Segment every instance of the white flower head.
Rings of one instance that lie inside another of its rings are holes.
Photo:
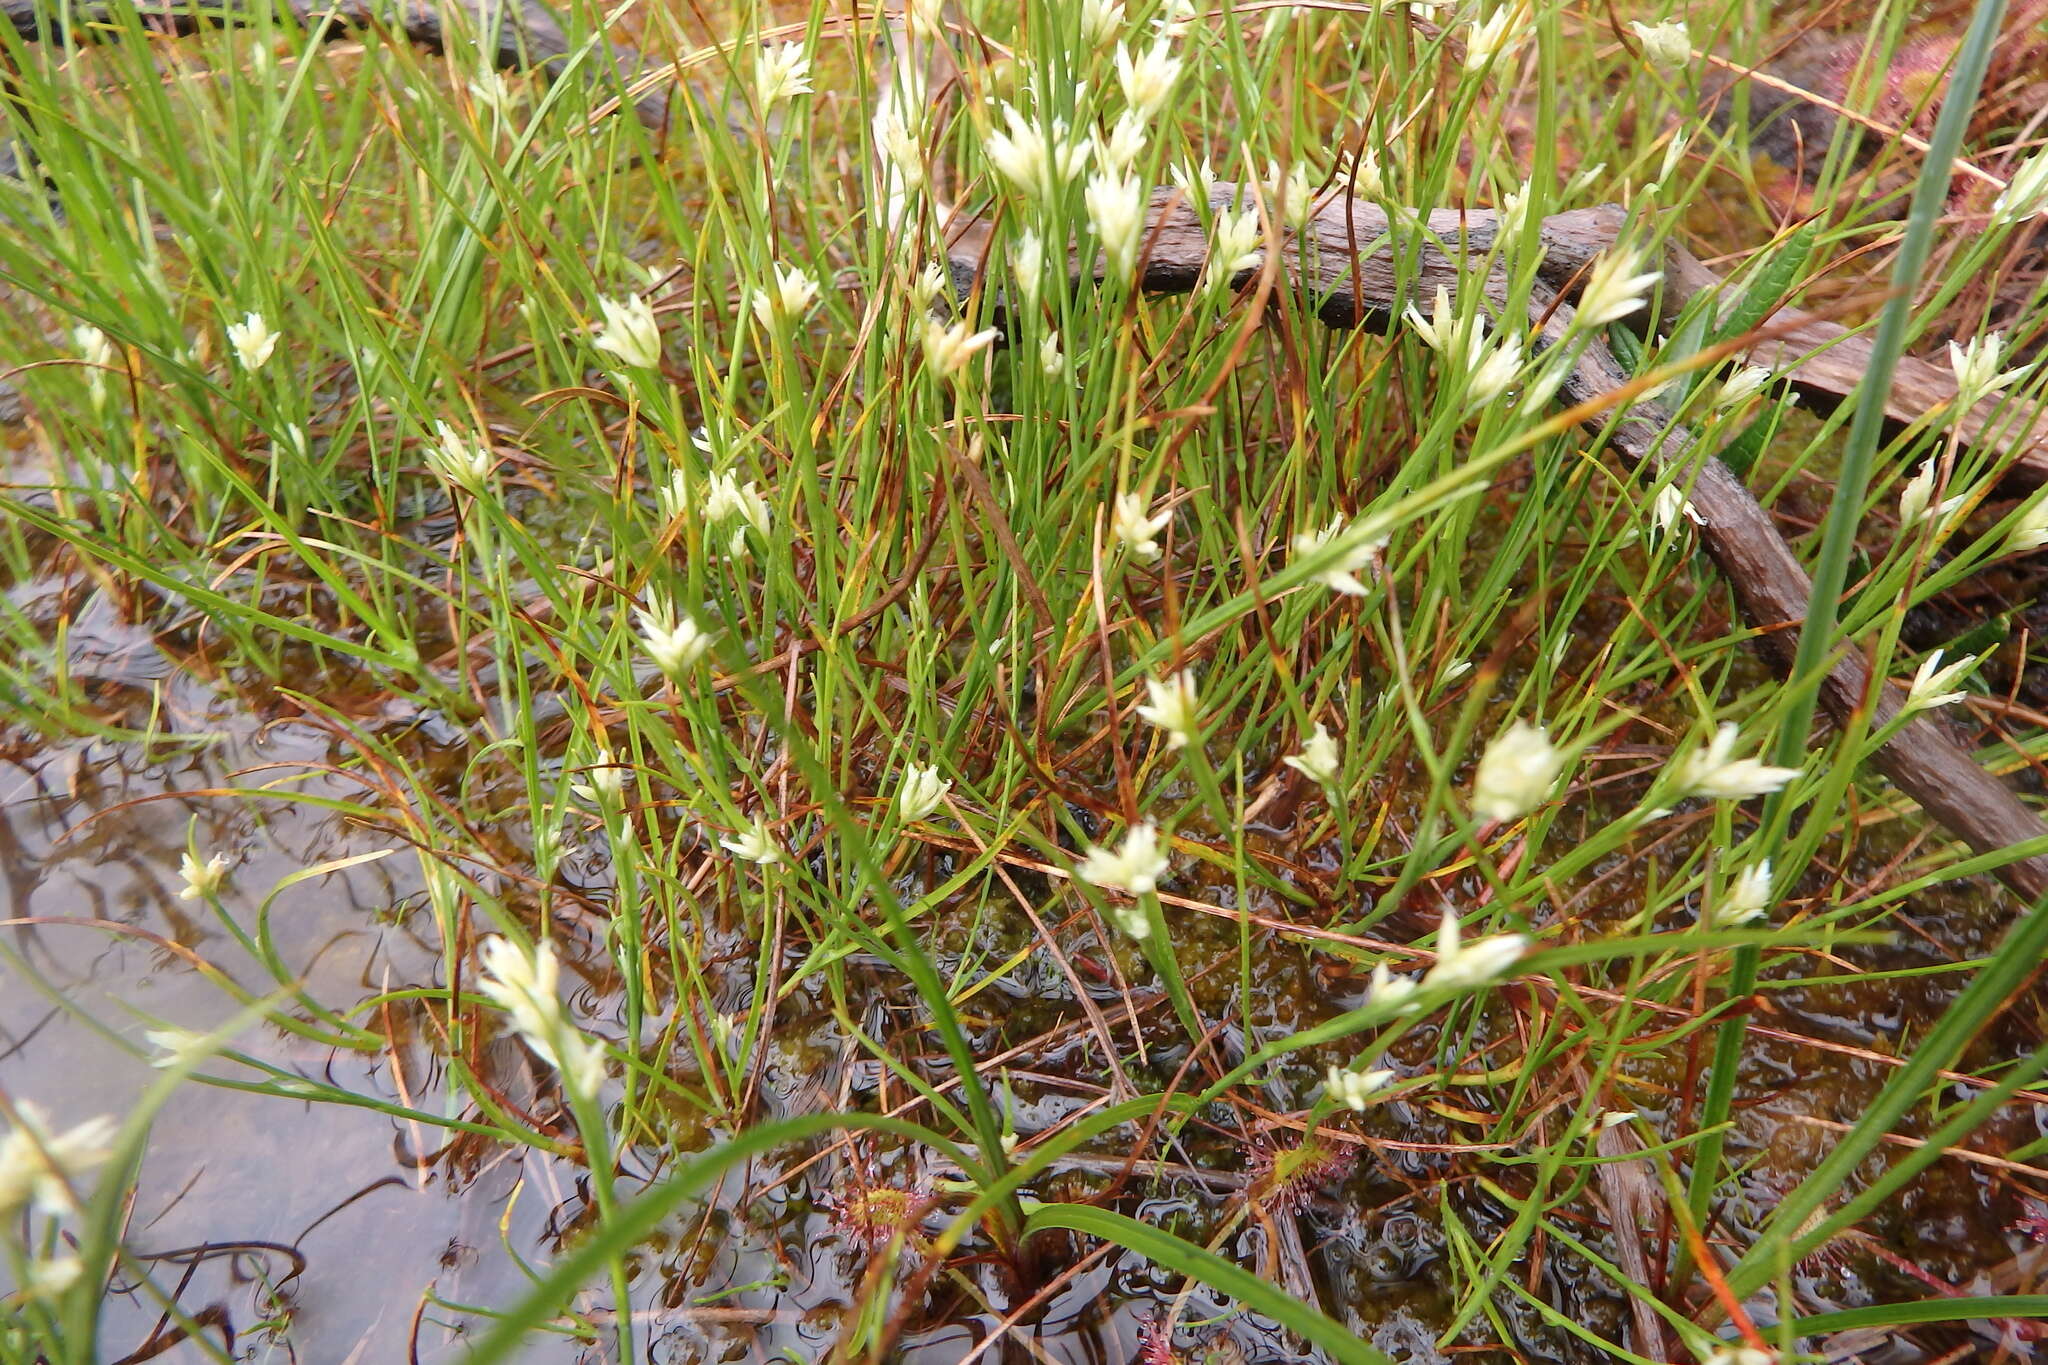
[[[1469,404],[1484,405],[1501,397],[1514,385],[1522,370],[1523,358],[1521,337],[1512,334],[1504,335],[1495,345],[1485,346],[1483,329],[1475,328],[1472,339],[1474,344],[1469,359],[1475,360],[1469,374],[1466,397]]]
[[[764,47],[756,53],[753,71],[754,92],[757,103],[764,112],[783,101],[812,91],[810,58],[802,46],[796,43],[786,43],[771,47]]]
[[[477,991],[506,1013],[510,1024],[536,1055],[556,1068],[571,1091],[585,1098],[594,1096],[607,1076],[603,1050],[584,1035],[569,1021],[558,994],[559,964],[552,944],[544,941],[532,955],[504,936],[491,936],[482,948],[483,975],[478,978]]]
[[[1223,208],[1216,213],[1210,229],[1205,277],[1206,285],[1211,291],[1219,291],[1228,287],[1238,274],[1258,267],[1263,259],[1263,230],[1256,207],[1248,205],[1241,209]]]
[[[281,335],[271,330],[261,313],[249,312],[241,323],[230,323],[224,330],[243,367],[252,372],[259,370],[271,359]]]
[[[1102,44],[1122,30],[1126,23],[1126,7],[1122,0],[1082,0],[1080,11],[1081,35],[1084,44],[1092,46]]]
[[[1369,590],[1357,575],[1369,567],[1386,543],[1384,538],[1371,538],[1356,544],[1342,554],[1335,563],[1313,575],[1314,580],[1333,591],[1346,596],[1365,596]],[[1318,553],[1351,529],[1341,513],[1319,530],[1298,533],[1290,539],[1290,548],[1294,558],[1303,558]]]
[[[52,1214],[66,1213],[75,1206],[72,1183],[113,1156],[112,1142],[118,1130],[113,1118],[101,1115],[59,1133],[52,1128],[47,1113],[31,1101],[20,1101],[15,1106],[16,1124],[0,1142],[0,1216],[9,1216],[32,1202],[38,1210]]]
[[[1941,662],[1944,651],[1936,648],[1918,667],[1901,710],[1905,713],[1939,708],[1966,699],[1967,691],[1955,689],[1955,684],[1974,670],[1980,660],[1975,657],[1967,657],[1945,666]]]
[[[1653,495],[1652,520],[1660,534],[1668,536],[1678,529],[1682,521],[1689,520],[1696,525],[1705,526],[1705,518],[1675,484],[1666,483]]]
[[[1341,770],[1341,750],[1325,724],[1318,722],[1298,753],[1285,757],[1282,762],[1319,785],[1328,786],[1334,782]]]
[[[1948,342],[1948,356],[1958,390],[1957,404],[1966,408],[1979,399],[2002,390],[2023,379],[2032,366],[2022,365],[2009,370],[2000,371],[2006,339],[1996,332],[1971,338],[1965,346],[1952,341]]]
[[[1185,36],[1199,12],[1197,0],[1163,0],[1153,19],[1153,31],[1162,38],[1177,38]]]
[[[1143,905],[1137,902],[1129,901],[1110,904],[1108,912],[1112,925],[1135,941],[1142,942],[1148,938],[1152,931],[1150,919]]]
[[[569,784],[571,793],[593,805],[608,809],[619,804],[623,795],[626,770],[613,757],[609,751],[600,750],[594,762],[584,772],[587,781]]]
[[[1015,282],[1020,295],[1029,307],[1036,308],[1042,288],[1046,257],[1043,238],[1034,230],[1028,228],[1019,233],[1011,249],[1010,260]]]
[[[152,1068],[167,1069],[200,1059],[209,1054],[206,1035],[176,1026],[166,1026],[161,1028],[144,1030],[143,1040],[155,1053],[149,1060]]]
[[[672,603],[656,599],[647,608],[635,610],[646,652],[663,674],[672,679],[679,679],[693,669],[709,652],[716,638],[716,632],[704,630],[686,615],[679,615]]]
[[[465,437],[444,421],[436,421],[436,441],[427,448],[427,460],[431,467],[449,483],[480,497],[495,467],[495,459],[487,443]]]
[[[1746,1346],[1715,1347],[1702,1361],[1702,1365],[1778,1365],[1779,1357],[1774,1351]]]
[[[1054,119],[1045,130],[1032,123],[1013,105],[1001,104],[1004,129],[990,132],[984,141],[984,150],[992,165],[1026,198],[1056,198],[1067,183],[1084,169],[1091,149],[1087,142],[1070,137],[1065,121]]]
[[[1439,353],[1451,353],[1461,333],[1448,290],[1440,284],[1435,291],[1432,312],[1426,319],[1412,302],[1406,305],[1403,315],[1408,324],[1425,344]]]
[[[929,313],[940,296],[951,296],[950,278],[947,269],[935,262],[925,265],[912,282],[910,292],[914,312]]]
[[[773,288],[753,292],[751,298],[752,311],[763,327],[772,328],[778,319],[800,319],[817,298],[821,289],[817,279],[799,266],[778,267],[773,268]]]
[[[1050,331],[1040,339],[1038,347],[1038,363],[1041,374],[1048,380],[1059,381],[1065,377],[1066,363],[1058,331]]]
[[[71,331],[73,345],[80,357],[90,365],[97,367],[109,367],[115,365],[119,355],[117,347],[102,329],[90,324],[82,324]]]
[[[941,376],[952,376],[959,373],[976,354],[992,345],[1001,333],[994,327],[971,333],[965,321],[957,321],[947,326],[934,319],[926,322],[923,334],[923,349],[928,369]]]
[[[1528,939],[1516,934],[1493,936],[1461,944],[1459,923],[1454,912],[1447,908],[1443,916],[1437,944],[1437,963],[1423,976],[1423,988],[1470,990],[1490,985],[1508,972],[1528,949]]]
[[[917,190],[926,183],[926,170],[920,143],[904,112],[895,101],[885,99],[872,120],[872,133],[876,147],[882,154],[901,188],[905,190]]]
[[[1107,138],[1098,133],[1092,139],[1095,160],[1104,172],[1121,174],[1129,170],[1143,153],[1148,131],[1146,119],[1134,110],[1127,110],[1116,119]]]
[[[1200,717],[1195,674],[1192,669],[1186,669],[1164,680],[1149,678],[1144,680],[1149,702],[1136,708],[1136,714],[1166,732],[1168,749],[1178,749],[1190,743],[1199,729]]]
[[[1326,1069],[1325,1086],[1327,1095],[1335,1102],[1352,1110],[1362,1112],[1368,1108],[1374,1095],[1396,1079],[1397,1072],[1386,1068],[1355,1070],[1332,1065]]]
[[[1520,818],[1547,800],[1565,764],[1567,754],[1552,745],[1543,729],[1518,718],[1489,744],[1476,767],[1471,807],[1483,819],[1506,822]]]
[[[62,1255],[45,1259],[37,1259],[29,1263],[27,1275],[23,1290],[28,1298],[50,1300],[59,1297],[77,1283],[83,1271],[82,1259],[75,1255]]]
[[[2015,222],[2048,212],[2048,149],[2034,153],[2015,173],[1993,204],[1991,215],[1992,225]]]
[[[1497,218],[1497,239],[1508,241],[1519,239],[1526,224],[1534,197],[1532,187],[1526,183],[1503,195],[1496,210]]]
[[[1269,160],[1263,186],[1269,200],[1290,228],[1299,231],[1305,227],[1315,207],[1315,185],[1318,177],[1314,169],[1306,162],[1292,162],[1283,169],[1277,162]]]
[[[1681,759],[1675,768],[1677,795],[1736,800],[1777,792],[1800,775],[1800,769],[1768,765],[1756,758],[1734,758],[1733,753],[1740,731],[1733,722],[1724,722],[1707,745]]]
[[[1513,52],[1529,34],[1529,16],[1526,0],[1509,0],[1484,20],[1471,25],[1466,37],[1465,71],[1478,74]]]
[[[1157,542],[1158,535],[1172,520],[1171,508],[1148,516],[1148,502],[1141,493],[1127,492],[1117,495],[1112,506],[1111,529],[1112,535],[1134,559],[1147,562],[1157,560],[1162,554]]]
[[[942,40],[946,34],[943,16],[943,0],[908,0],[905,8],[912,34],[928,40]]]
[[[1582,290],[1575,318],[1577,324],[1586,327],[1599,327],[1628,316],[1644,307],[1649,292],[1663,277],[1655,270],[1642,271],[1642,257],[1637,251],[1618,248],[1602,254],[1591,267]]]
[[[1154,891],[1170,869],[1169,859],[1160,847],[1156,824],[1148,820],[1128,828],[1122,843],[1114,850],[1090,844],[1076,870],[1076,875],[1089,884],[1138,896]]]
[[[592,340],[597,349],[610,353],[627,367],[654,368],[660,364],[662,349],[659,326],[651,307],[643,297],[632,295],[620,301],[600,297],[599,306],[604,321]]]
[[[1143,186],[1134,176],[1105,170],[1091,177],[1084,191],[1084,203],[1091,227],[1102,244],[1111,269],[1118,273],[1127,273],[1133,268],[1146,225],[1146,196]]]
[[[941,777],[937,765],[920,765],[912,763],[906,765],[894,802],[896,816],[906,824],[924,820],[940,809],[952,787],[952,782]]]
[[[1683,71],[1692,63],[1691,39],[1686,24],[1681,21],[1669,21],[1653,24],[1631,21],[1630,26],[1651,66],[1668,75]]]
[[[1191,161],[1173,163],[1168,170],[1169,180],[1189,203],[1198,209],[1208,207],[1212,202],[1212,189],[1216,179],[1213,164],[1205,157],[1199,166]]]
[[[1751,922],[1764,915],[1771,905],[1772,875],[1771,859],[1764,858],[1744,867],[1724,884],[1719,899],[1710,912],[1708,925],[1713,928],[1731,928]]]
[[[721,845],[742,859],[764,866],[782,861],[782,853],[763,819],[757,815],[749,825],[734,836],[720,841]]]
[[[2035,495],[2021,510],[2001,549],[2002,554],[2020,553],[2048,545],[2048,491]]]
[[[1902,489],[1900,497],[1900,519],[1902,530],[1926,520],[1938,530],[1942,529],[1949,518],[1968,501],[1968,491],[1958,493],[1930,507],[1937,477],[1936,462],[1930,460],[1924,463]]]
[[[1771,370],[1764,366],[1745,366],[1729,377],[1719,386],[1711,400],[1711,406],[1718,409],[1732,409],[1740,406],[1761,392],[1773,377]]]
[[[740,482],[735,474],[729,472],[711,474],[701,510],[703,521],[714,526],[736,517],[739,522],[732,536],[731,549],[736,555],[744,549],[746,530],[750,528],[766,535],[772,522],[772,509],[754,481]],[[678,471],[678,479],[685,477]]]
[[[1400,1014],[1411,1012],[1414,1007],[1413,998],[1420,988],[1412,977],[1394,974],[1385,963],[1375,964],[1369,979],[1367,1002]]]
[[[223,854],[210,855],[203,863],[189,850],[180,855],[179,874],[182,884],[177,899],[188,901],[209,899],[218,894],[231,864]]]
[[[1129,46],[1119,43],[1113,59],[1119,85],[1132,112],[1147,120],[1155,116],[1171,96],[1184,68],[1184,61],[1174,53],[1168,41],[1163,38],[1156,38],[1143,53],[1134,54]]]

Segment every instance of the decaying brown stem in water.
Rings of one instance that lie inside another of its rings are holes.
[[[1605,427],[1607,441],[1632,462],[1657,461],[1677,466],[1676,480],[1704,521],[1699,535],[1733,590],[1744,618],[1780,667],[1789,666],[1795,636],[1810,607],[1811,581],[1764,509],[1725,464],[1697,446],[1687,429],[1602,400],[1630,382],[1606,346],[1596,339],[1582,345],[1559,397]],[[1487,272],[1481,259],[1493,244],[1495,221],[1492,213],[1439,211],[1427,215],[1428,233],[1400,232],[1412,253],[1403,290],[1384,213],[1366,202],[1341,193],[1319,205],[1303,230],[1282,243],[1280,266],[1291,286],[1302,290],[1322,321],[1333,327],[1383,326],[1409,302],[1429,300],[1437,289],[1481,288],[1496,319],[1507,303],[1507,281],[1498,270]],[[1943,826],[1981,854],[2048,837],[2041,819],[1959,745],[1941,720],[1925,713],[1908,718],[1874,755],[1876,766]],[[1561,214],[1545,221],[1541,233],[1545,256],[1529,311],[1536,350],[1563,343],[1573,312],[1560,293],[1599,252],[1612,245],[1619,212],[1610,208]],[[1139,288],[1160,293],[1189,292],[1200,281],[1207,262],[1207,239],[1192,207],[1178,190],[1154,193],[1140,260]],[[1834,665],[1821,686],[1821,702],[1837,725],[1846,726],[1865,706],[1873,678],[1867,660],[1852,646]],[[957,279],[979,271],[990,239],[986,222],[965,219],[948,231],[948,260]],[[2048,855],[2009,862],[1996,875],[2029,902],[2048,894]],[[1713,278],[1695,261],[1666,275],[1688,297]],[[1903,697],[1889,687],[1879,692],[1871,729],[1881,728],[1897,717]],[[1227,201],[1237,187],[1217,182],[1211,197]],[[1793,326],[1823,330],[1830,324],[1794,317]],[[1303,236],[1313,239],[1313,251],[1301,251]]]

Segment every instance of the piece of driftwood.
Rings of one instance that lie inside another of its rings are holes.
[[[1661,461],[1679,466],[1678,480],[1703,520],[1701,539],[1735,593],[1742,615],[1779,666],[1785,666],[1810,603],[1811,581],[1767,513],[1732,472],[1653,406],[1615,411],[1606,399],[1630,382],[1606,345],[1586,344],[1558,396],[1588,413],[1588,425],[1605,427],[1608,443],[1632,462]],[[1440,210],[1426,215],[1429,233],[1400,232],[1412,255],[1404,294],[1385,213],[1365,200],[1341,193],[1320,203],[1301,232],[1281,242],[1279,270],[1286,287],[1298,289],[1322,322],[1335,328],[1385,327],[1408,303],[1432,299],[1435,290],[1481,289],[1494,318],[1507,306],[1508,284],[1500,270],[1486,271],[1481,259],[1493,242],[1493,216]],[[2048,836],[2040,818],[1960,746],[1937,715],[1921,714],[1908,719],[1875,753],[1875,765],[1940,824],[1982,854]],[[1207,266],[1207,237],[1192,206],[1178,189],[1161,189],[1152,196],[1139,266],[1139,286],[1148,292],[1171,293],[1193,290]],[[1561,282],[1575,276],[1613,240],[1605,210],[1549,219],[1541,232],[1547,260],[1538,275]],[[1823,683],[1820,700],[1838,726],[1863,708],[1872,678],[1868,661],[1853,647],[1837,661]],[[949,265],[956,277],[979,271],[989,248],[989,224],[977,219],[962,219],[947,232]],[[1543,286],[1529,305],[1532,337],[1538,350],[1562,342],[1574,314],[1562,297]],[[2048,894],[2048,855],[2009,862],[1997,875],[2028,902]],[[1897,688],[1879,693],[1873,729],[1894,719],[1904,698]],[[1213,203],[1232,202],[1238,187],[1219,181],[1210,190]],[[1258,277],[1254,268],[1239,273],[1239,287]]]
[[[1873,344],[1869,335],[1794,308],[1780,308],[1758,329],[1762,337],[1746,350],[1747,363],[1763,366],[1782,376],[1808,404],[1825,410],[1855,394],[1870,366]],[[2010,455],[2005,479],[2025,489],[2048,483],[2048,411],[2025,412],[2001,393],[1983,399],[1949,420],[1964,446],[1992,445]],[[1561,288],[1624,230],[1628,216],[1619,206],[1607,205],[1555,216],[1544,223],[1545,279]],[[1947,365],[1902,355],[1883,401],[1892,432],[1944,411],[1956,401],[1955,377]],[[1663,266],[1666,313],[1674,314],[1702,292],[1721,288],[1723,280],[1675,241],[1666,247]]]

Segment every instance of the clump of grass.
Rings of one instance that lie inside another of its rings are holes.
[[[432,58],[372,34],[338,48],[271,15],[177,50],[130,40],[68,62],[23,48],[13,125],[39,172],[6,193],[4,351],[38,449],[0,498],[9,583],[54,585],[40,615],[0,598],[9,721],[48,735],[148,736],[95,716],[66,673],[65,625],[89,592],[157,631],[164,654],[252,706],[330,716],[367,793],[345,813],[403,836],[429,891],[410,928],[438,945],[439,975],[341,1002],[299,988],[298,951],[193,848],[191,887],[242,957],[223,994],[323,1047],[381,1050],[391,1005],[422,1009],[448,1069],[433,1103],[352,1094],[212,1044],[174,1048],[179,1079],[381,1112],[588,1165],[581,1233],[524,1303],[471,1306],[491,1361],[543,1323],[635,1352],[633,1312],[570,1311],[594,1275],[616,1310],[648,1307],[630,1263],[658,1226],[748,1159],[801,1149],[826,1172],[856,1169],[848,1131],[958,1171],[937,1185],[842,1185],[841,1215],[916,1256],[870,1258],[840,1350],[881,1359],[904,1325],[891,1294],[931,1283],[1014,1325],[1108,1247],[1239,1309],[1355,1361],[1374,1312],[1250,1254],[1247,1226],[1281,1246],[1320,1190],[1384,1191],[1395,1151],[1432,1154],[1398,1196],[1440,1223],[1445,1343],[1554,1343],[1636,1357],[1794,1343],[1808,1332],[1939,1319],[1905,1302],[1834,1315],[1800,1298],[1789,1268],[2034,1086],[2045,1059],[1969,1053],[2035,961],[2048,917],[2029,909],[1991,961],[1879,955],[1924,888],[1996,865],[1918,835],[1868,876],[1869,842],[1914,817],[1858,767],[1882,736],[1810,732],[1811,692],[1763,673],[1697,545],[1682,486],[1548,420],[1566,349],[1538,355],[1518,327],[1542,216],[1613,200],[1629,230],[1589,278],[1574,344],[1656,311],[1650,253],[1697,208],[1753,228],[1758,265],[1633,355],[1641,372],[1695,355],[1773,263],[1800,262],[1787,294],[1895,231],[1896,202],[1828,203],[1788,251],[1758,202],[1747,135],[1703,125],[1693,47],[1761,57],[1733,11],[1691,14],[1648,63],[1603,22],[1559,6],[1218,11],[1183,3],[914,4],[908,14],[743,7],[711,34],[649,11],[640,40],[686,87],[663,137],[625,117],[590,13],[567,16],[580,79],[489,75],[473,37]],[[1998,451],[1962,448],[1934,415],[1885,448],[1859,427],[1827,560],[1849,577],[1841,631],[1930,706],[1976,703],[1968,677],[1901,650],[1907,613],[2038,541],[2039,501],[2000,501]],[[1727,1199],[1766,1131],[1737,1104],[1760,999],[1926,980],[1948,1009],[1910,1056],[1869,1049],[1868,1114],[1760,1228],[1730,1224]],[[1385,336],[1329,332],[1269,261],[1279,230],[1332,191],[1389,207],[1502,207],[1509,299],[1424,299]],[[1750,481],[1795,535],[1836,478],[1842,417],[1804,418],[1755,377],[1701,375],[1660,396],[1712,446],[1748,450]],[[1221,265],[1184,299],[1133,290],[1150,186],[1190,190]],[[1251,1173],[1208,1237],[1131,1217],[1145,1172],[1194,1148]],[[16,1358],[93,1359],[93,1300],[122,1251],[105,1220],[83,1279],[24,1312]],[[800,1009],[877,1080],[861,1093],[762,1082]],[[1892,315],[1889,346],[2000,263],[2015,215],[1995,215]],[[1529,1268],[1560,1257],[1669,1338],[1606,1337],[1533,1290]],[[403,699],[457,754],[436,770],[341,697]],[[1613,1225],[1591,1194],[1618,1159],[1659,1193],[1661,1227]],[[985,272],[950,277],[942,229],[957,206],[993,223]],[[507,1035],[551,1078],[531,1105],[512,1104],[492,1069]],[[600,973],[616,1016],[581,1018],[563,1001],[563,961]],[[1053,1195],[1057,1178],[1114,1155],[1129,1164],[1096,1200]],[[1622,1159],[1593,1140],[1620,1113],[1645,1139]],[[1978,375],[2037,406],[2042,371]],[[1898,1138],[1925,1143],[1881,1175],[1858,1166]],[[57,1242],[9,1243],[26,1286]],[[1653,1279],[1616,1263],[1622,1239],[1649,1242]],[[1950,1309],[1953,1317],[2025,1317],[2018,1300]],[[2038,296],[2005,322],[2016,339],[2039,332]]]

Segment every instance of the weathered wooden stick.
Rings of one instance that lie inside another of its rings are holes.
[[[1507,279],[1498,271],[1484,272],[1479,259],[1493,244],[1492,215],[1438,211],[1427,215],[1429,237],[1401,231],[1414,252],[1405,293],[1399,279],[1386,217],[1379,208],[1345,194],[1321,203],[1302,231],[1282,242],[1280,268],[1325,324],[1333,327],[1384,326],[1411,301],[1428,301],[1437,289],[1481,289],[1496,319],[1508,298]],[[1602,409],[1609,443],[1633,462],[1656,460],[1680,466],[1678,481],[1703,519],[1702,542],[1733,588],[1741,612],[1780,667],[1788,665],[1796,626],[1810,610],[1811,581],[1763,508],[1725,465],[1696,445],[1687,429],[1631,411]],[[1940,824],[1982,854],[2048,836],[2041,819],[1958,744],[1940,720],[1925,714],[1911,717],[1875,752],[1875,765]],[[1178,190],[1154,193],[1139,265],[1139,287],[1151,293],[1187,292],[1200,281],[1207,262],[1207,238],[1192,207]],[[1613,240],[1601,210],[1559,216],[1544,223],[1545,276],[1559,281],[1574,274]],[[1619,391],[1629,380],[1604,343],[1585,344],[1559,398],[1573,406]],[[1864,705],[1872,673],[1864,656],[1852,647],[1827,674],[1820,698],[1835,723],[1845,726]],[[989,248],[989,224],[964,219],[947,233],[949,262],[956,277],[978,272]],[[1529,306],[1538,349],[1560,343],[1571,323],[1572,309],[1547,290]],[[1997,875],[2029,902],[2048,894],[2048,855],[2008,863]],[[1902,699],[1893,688],[1880,693],[1872,725],[1881,726],[1896,717]],[[1228,203],[1237,187],[1218,182],[1211,198]]]
[[[1869,336],[1791,307],[1776,310],[1759,329],[1768,337],[1749,348],[1747,361],[1773,370],[1811,404],[1827,410],[1855,394],[1870,366],[1873,344]],[[1988,442],[2011,452],[2011,462],[2004,478],[2026,488],[2048,483],[2048,411],[2016,412],[2004,395],[1992,395],[1949,419],[1963,445],[1977,447]],[[1884,397],[1886,417],[1894,431],[1955,404],[1957,391],[1953,373],[1943,365],[1904,355],[1896,364],[1892,384]],[[1573,219],[1570,230],[1557,233],[1553,245],[1552,220],[1545,223],[1546,279],[1559,288],[1584,265],[1583,246],[1605,234],[1611,239],[1625,228],[1626,213],[1618,207],[1609,205],[1557,217]],[[1667,246],[1663,263],[1667,311],[1674,314],[1702,291],[1721,288],[1723,280],[1675,241]]]

